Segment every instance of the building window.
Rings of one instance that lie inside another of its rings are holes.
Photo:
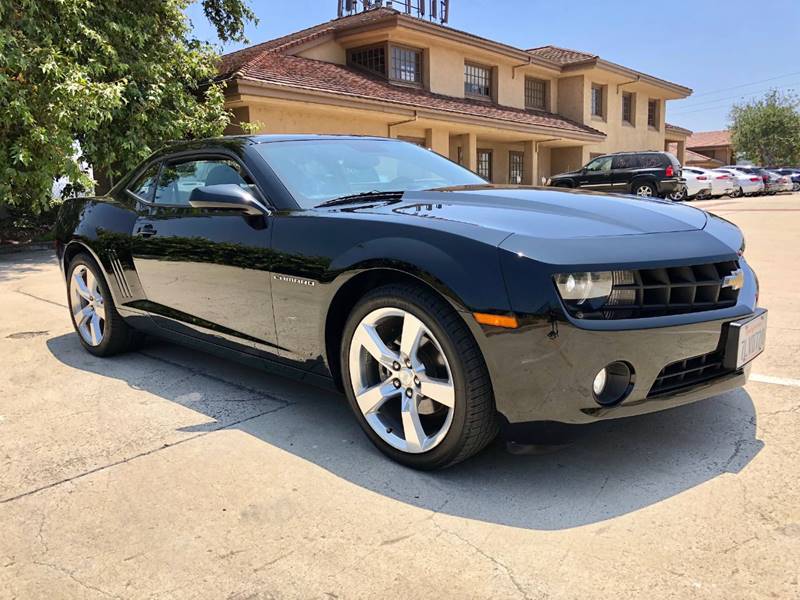
[[[399,82],[417,84],[422,83],[422,51],[417,49],[385,44],[352,49],[348,51],[348,64],[361,69]],[[391,58],[387,62],[387,55]]]
[[[604,91],[603,86],[593,84],[591,90],[591,104],[592,116],[600,117],[604,117]]]
[[[383,46],[370,47],[354,49],[349,52],[349,63],[353,65],[386,77],[386,48]]]
[[[492,79],[490,68],[469,63],[465,63],[465,80],[464,84],[465,94],[468,96],[483,98],[491,98]]]
[[[492,182],[492,151],[484,149],[477,149],[477,174],[488,181]]]
[[[547,82],[543,80],[534,78],[526,77],[525,82],[525,106],[529,109],[533,109],[546,110],[547,101],[546,100]]]
[[[633,93],[623,92],[622,97],[622,122],[634,126],[634,116],[635,112],[634,97]]]
[[[652,128],[656,129],[658,128],[659,114],[659,100],[648,100],[648,126]]]
[[[403,82],[414,83],[421,83],[421,58],[422,52],[418,50],[403,47],[391,46],[391,52],[392,60],[390,77],[394,80]]]
[[[522,184],[524,173],[524,153],[519,151],[509,151],[509,183],[514,184]]]

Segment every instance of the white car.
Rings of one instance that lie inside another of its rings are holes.
[[[734,168],[719,168],[712,171],[726,174],[733,177],[734,190],[730,196],[735,197],[748,196],[762,194],[764,191],[764,185],[763,178],[757,175],[748,173]]]
[[[692,199],[698,197],[702,198],[710,194],[711,190],[711,179],[706,175],[698,175],[692,170],[684,167],[682,170],[682,176],[685,181],[685,186],[670,194],[669,198],[674,201],[678,201]]]
[[[714,198],[718,198],[725,195],[732,195],[736,187],[734,183],[733,176],[727,173],[721,172],[695,167],[685,167],[683,170],[684,174],[688,171],[695,173],[699,176],[706,175],[709,179],[711,183],[710,197]]]

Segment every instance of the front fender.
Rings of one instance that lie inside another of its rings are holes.
[[[390,269],[406,273],[427,283],[448,299],[458,311],[507,312],[510,307],[500,266],[497,248],[466,239],[460,252],[448,251],[425,240],[398,236],[371,239],[349,249],[334,259],[329,268],[339,274],[331,290],[331,299],[345,282],[357,273],[373,269]]]

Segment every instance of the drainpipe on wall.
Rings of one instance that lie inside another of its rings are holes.
[[[392,129],[393,127],[418,121],[418,112],[414,110],[414,116],[413,118],[397,122],[387,124],[387,137],[392,138]]]
[[[527,62],[512,66],[512,79],[516,79],[516,69],[528,66],[532,64],[532,57],[530,57]]]
[[[638,74],[635,79],[617,84],[617,92],[618,96],[621,88],[626,85],[633,83],[639,82],[641,78]]]

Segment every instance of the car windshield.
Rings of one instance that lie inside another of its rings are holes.
[[[465,185],[486,184],[484,180],[472,172],[435,153],[410,143],[394,140],[337,138],[260,143],[255,147],[302,208],[310,208],[337,198],[375,192],[400,192]]]

